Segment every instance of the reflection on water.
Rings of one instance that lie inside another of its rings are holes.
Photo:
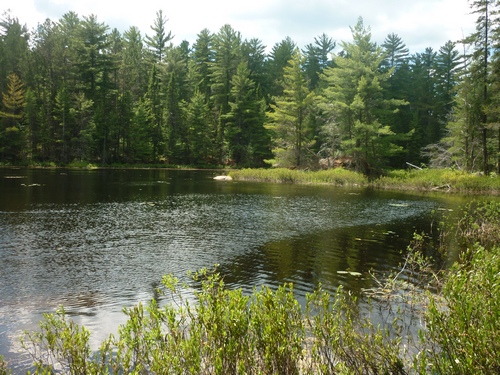
[[[2,259],[0,282],[0,354],[17,363],[19,369],[25,365],[16,352],[18,336],[23,329],[34,329],[43,312],[53,312],[60,303],[80,323],[89,327],[97,344],[126,320],[121,308],[150,299],[162,276],[167,273],[186,278],[186,272],[218,263],[228,285],[249,291],[255,286],[293,282],[301,295],[312,290],[319,281],[332,288],[342,284],[355,291],[371,285],[368,270],[387,270],[399,266],[401,255],[415,229],[428,227],[432,211],[443,204],[437,199],[375,191],[303,186],[212,181],[210,171],[122,170],[75,171],[15,170],[0,170],[0,255]],[[360,272],[359,277],[342,271]]]

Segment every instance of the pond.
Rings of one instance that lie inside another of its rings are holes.
[[[24,329],[35,330],[43,313],[52,312],[62,304],[74,320],[90,329],[93,345],[99,343],[126,320],[121,308],[151,299],[164,274],[172,274],[187,281],[187,272],[218,264],[227,284],[248,291],[262,285],[278,286],[292,281],[300,299],[320,282],[329,289],[342,285],[356,292],[374,285],[368,271],[382,272],[395,269],[401,264],[402,254],[415,231],[429,230],[437,212],[453,212],[467,197],[380,191],[367,189],[241,182],[214,181],[215,171],[157,170],[82,170],[0,169],[0,352],[19,373],[29,367],[29,359],[19,353],[19,337]],[[343,271],[359,272],[361,277]]]

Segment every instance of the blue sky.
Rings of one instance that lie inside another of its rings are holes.
[[[411,53],[422,52],[427,46],[437,50],[449,40],[456,41],[474,30],[475,17],[470,14],[469,2],[465,0],[264,0],[241,1],[229,0],[121,0],[3,0],[0,11],[11,10],[12,15],[31,28],[49,18],[56,22],[65,12],[74,11],[81,16],[96,15],[99,21],[123,32],[131,26],[137,26],[145,34],[151,34],[150,26],[154,23],[156,11],[162,9],[168,19],[167,27],[175,36],[173,43],[177,45],[183,40],[194,42],[198,33],[205,28],[215,33],[225,24],[229,24],[245,38],[259,38],[269,49],[276,43],[289,36],[301,47],[314,41],[314,37],[324,33],[337,41],[351,41],[350,27],[355,25],[359,16],[363,18],[365,26],[370,26],[373,41],[381,44],[389,33],[396,33],[403,39]]]

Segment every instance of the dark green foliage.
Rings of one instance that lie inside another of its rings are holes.
[[[271,97],[281,95],[283,89],[280,83],[283,77],[284,69],[287,65],[297,47],[295,42],[289,37],[287,37],[280,42],[274,45],[269,55],[267,62],[267,66],[268,76],[271,84],[271,88],[269,93]]]
[[[3,116],[2,148],[13,148],[2,158],[5,163],[49,163],[64,164],[82,161],[100,164],[125,163],[138,159],[151,162],[185,164],[199,163],[259,166],[266,162],[273,163],[269,145],[274,142],[274,159],[289,160],[284,164],[317,169],[319,160],[350,159],[352,166],[369,174],[380,173],[382,167],[406,167],[406,162],[490,172],[495,164],[500,172],[500,156],[499,99],[499,43],[498,2],[479,0],[471,3],[472,12],[478,15],[476,32],[463,40],[464,53],[459,53],[454,42],[448,41],[437,52],[429,48],[412,54],[398,34],[390,33],[380,45],[371,40],[370,28],[360,24],[353,26],[353,42],[337,41],[323,33],[301,48],[287,36],[268,51],[258,38],[245,39],[228,24],[215,33],[203,29],[192,46],[186,41],[172,45],[173,34],[166,29],[167,19],[161,9],[155,14],[150,35],[143,36],[133,25],[122,34],[99,22],[96,15],[81,17],[70,11],[56,21],[47,20],[30,33],[15,17],[6,11],[0,21],[0,91],[7,94],[9,74],[15,73],[24,85],[27,100],[21,110],[22,120],[13,126],[11,117]],[[286,97],[286,71],[298,47],[303,57],[298,67],[305,81],[306,88],[315,95],[304,114],[294,141],[282,142],[284,134],[262,126],[264,110],[273,118],[277,99]],[[138,122],[146,127],[139,132],[150,139],[151,151],[142,142],[140,157],[132,144]],[[133,110],[145,104],[151,107],[152,123],[136,120]],[[248,70],[246,79],[235,78],[242,63]],[[197,114],[187,110],[195,104]]]
[[[309,88],[312,90],[318,86],[321,74],[323,73],[324,69],[332,65],[333,63],[330,55],[336,46],[336,42],[334,40],[323,33],[320,37],[315,37],[315,44],[307,44],[303,53],[305,57],[304,69],[309,81]]]
[[[0,159],[2,162],[11,161],[21,161],[24,157],[23,152],[25,148],[25,132],[23,119],[24,115],[25,99],[25,90],[24,85],[16,73],[11,73],[8,77],[7,87],[6,91],[2,93],[2,111],[0,111]]]
[[[325,69],[324,75],[325,85],[320,105],[326,120],[326,125],[337,129],[336,131],[328,130],[327,134],[339,135],[339,141],[331,140],[330,144],[338,143],[338,151],[342,152],[345,157],[351,158],[356,169],[369,175],[377,173],[377,169],[384,165],[385,158],[401,150],[392,139],[395,134],[387,124],[382,122],[384,120],[383,113],[387,110],[395,110],[406,103],[393,97],[384,98],[384,90],[392,72],[380,70],[384,57],[384,51],[372,41],[370,29],[365,27],[360,17],[356,26],[352,28],[353,43],[342,42],[342,47],[345,53],[337,56],[334,61],[335,66]]]
[[[306,163],[307,152],[312,140],[308,138],[308,123],[309,115],[312,111],[314,94],[309,90],[305,75],[301,68],[303,62],[303,58],[299,49],[296,49],[288,64],[284,69],[283,76],[281,83],[283,95],[273,97],[274,104],[270,106],[272,110],[268,114],[269,119],[267,125],[268,129],[272,131],[275,144],[274,154],[278,165],[284,167],[303,167]]]
[[[167,20],[164,16],[162,10],[156,11],[156,16],[153,27],[151,26],[152,31],[154,32],[152,36],[146,36],[146,42],[149,48],[152,59],[154,63],[161,63],[164,59],[166,55],[167,51],[169,47],[167,44],[173,37],[172,33],[169,30],[168,34],[165,28]]]

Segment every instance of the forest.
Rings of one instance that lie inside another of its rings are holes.
[[[200,31],[192,45],[185,41],[173,46],[173,31],[168,30],[168,19],[160,9],[152,21],[151,33],[144,35],[133,25],[122,33],[99,21],[96,15],[82,16],[70,11],[56,21],[48,19],[31,31],[7,10],[0,22],[0,165],[45,165],[68,166],[91,162],[99,165],[140,164],[175,166],[281,167],[313,169],[343,166],[371,175],[389,168],[404,168],[409,165],[438,168],[449,167],[470,172],[500,173],[500,35],[499,0],[474,0],[469,6],[477,17],[475,32],[459,41],[444,41],[438,52],[431,48],[412,54],[397,33],[391,33],[382,41],[372,41],[371,28],[360,18],[351,29],[352,41],[338,41],[323,33],[302,48],[287,36],[269,49],[258,38],[246,39],[227,23],[214,33],[206,29]]]

